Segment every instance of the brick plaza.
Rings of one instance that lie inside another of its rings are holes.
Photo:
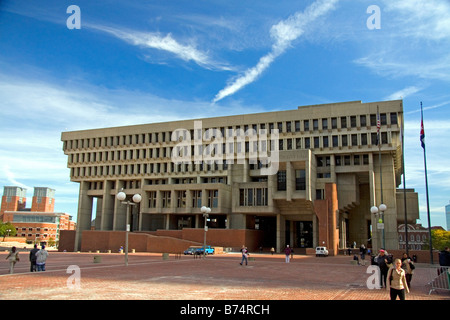
[[[389,300],[389,295],[386,289],[368,289],[366,283],[371,274],[367,273],[367,266],[352,265],[350,257],[341,255],[332,257],[294,256],[290,263],[285,263],[284,254],[252,254],[248,266],[239,265],[241,257],[238,253],[219,254],[196,260],[193,256],[183,256],[142,253],[130,253],[128,267],[124,265],[124,254],[114,253],[78,253],[50,252],[45,272],[29,273],[28,251],[22,251],[21,261],[16,264],[15,274],[9,276],[8,263],[5,259],[7,252],[0,253],[0,300]],[[430,270],[428,265],[419,263],[413,275],[411,293],[407,295],[407,300],[450,300],[450,294],[446,292],[433,292],[429,295]],[[68,279],[74,280],[74,272],[68,272],[68,266],[77,266],[79,273],[79,288],[75,286],[75,280],[68,283]]]

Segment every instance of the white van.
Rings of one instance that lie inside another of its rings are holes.
[[[327,251],[326,247],[316,247],[316,257],[321,256],[328,256],[328,249]]]

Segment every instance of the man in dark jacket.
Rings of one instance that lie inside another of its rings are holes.
[[[450,252],[448,247],[445,247],[445,249],[439,253],[439,262],[440,266],[450,266]]]
[[[29,254],[30,266],[30,272],[32,272],[36,271],[36,254],[39,250],[38,248],[37,250],[37,245],[35,244],[33,249],[31,250]]]
[[[389,270],[389,264],[392,264],[392,257],[390,257],[386,254],[385,250],[381,249],[379,254],[375,259],[376,264],[379,266],[380,270],[380,286],[383,287],[383,281],[385,289],[387,287],[386,283],[388,270]]]

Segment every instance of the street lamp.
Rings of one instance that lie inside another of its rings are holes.
[[[382,231],[382,248],[385,249],[385,239],[384,220],[384,213],[387,209],[387,206],[384,204],[380,204],[380,206],[379,207],[373,206],[370,209],[371,213],[375,215],[377,215],[380,211],[380,217],[377,221],[377,229],[381,229]]]
[[[132,206],[136,205],[141,202],[142,198],[140,194],[136,194],[132,196],[132,201],[128,200],[126,200],[126,196],[127,197],[125,192],[123,192],[123,187],[120,192],[116,194],[116,199],[120,201],[121,201],[122,204],[126,204],[127,206],[126,219],[126,225],[125,246],[125,266],[128,266],[128,234],[130,230],[129,217],[129,212]]]
[[[209,216],[210,211],[211,213],[211,208],[204,206],[201,207],[201,211],[203,214],[203,216],[205,220],[204,229],[204,257],[206,257],[206,233],[208,230],[207,223],[207,219]]]

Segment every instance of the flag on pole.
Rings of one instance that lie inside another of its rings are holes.
[[[423,123],[423,119],[422,104],[421,105],[421,122],[420,139],[421,145],[424,150],[425,148],[425,136]]]

